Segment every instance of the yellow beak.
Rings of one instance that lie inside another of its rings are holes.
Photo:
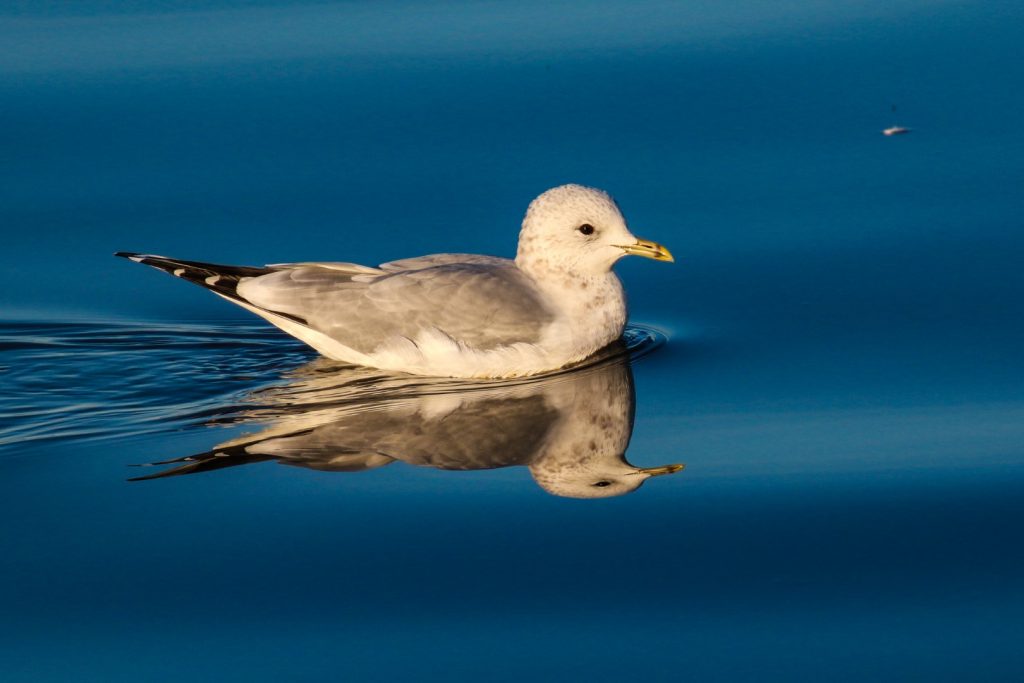
[[[638,472],[651,476],[657,476],[675,473],[685,468],[685,464],[672,464],[659,467],[647,468],[640,468]]]
[[[635,244],[619,246],[627,255],[635,255],[649,258],[660,261],[673,262],[674,258],[667,248],[657,243],[648,240],[638,239]]]

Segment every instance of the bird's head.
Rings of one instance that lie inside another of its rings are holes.
[[[659,244],[637,238],[631,233],[617,204],[608,194],[600,190],[579,185],[570,184],[553,188],[543,193],[530,204],[522,225],[516,261],[518,266],[528,272],[537,272],[547,270],[572,272],[581,275],[600,275],[608,272],[616,261],[626,255],[637,255],[661,261],[674,261],[673,257],[667,249]]]
[[[530,470],[536,482],[546,491],[554,496],[589,499],[620,496],[635,491],[650,477],[674,473],[684,469],[684,465],[676,464],[647,468],[638,468],[628,463],[621,456],[617,458],[607,458],[595,461],[579,460],[575,462],[562,460],[557,468],[532,466]]]

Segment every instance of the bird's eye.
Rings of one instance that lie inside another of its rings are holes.
[[[602,480],[604,481],[599,481],[593,484],[593,486],[600,487],[606,487],[612,484],[611,483],[610,481],[606,481]]]
[[[596,229],[592,225],[588,224],[584,224],[578,227],[578,231],[585,235],[590,235],[594,233]]]

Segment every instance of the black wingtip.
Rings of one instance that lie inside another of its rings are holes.
[[[131,259],[133,257],[141,255],[139,253],[119,251],[114,253],[114,256],[119,257]]]

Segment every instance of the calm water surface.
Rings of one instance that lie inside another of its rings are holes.
[[[90,2],[10,2],[0,10],[0,231],[0,497],[6,517],[0,562],[0,676],[4,681],[351,680],[1019,680],[1024,678],[1024,353],[1024,129],[1024,64],[1017,56],[1024,17],[1014,3],[523,3],[502,8],[472,3]],[[375,263],[439,250],[512,255],[518,223],[531,197],[563,181],[603,186],[618,198],[635,234],[665,243],[680,260],[672,265],[626,259],[618,269],[630,296],[633,326],[626,348],[580,370],[512,385],[401,379],[334,365],[198,288],[110,256],[121,249],[237,264],[327,259]],[[585,462],[578,458],[577,426],[594,416],[609,426],[610,441]],[[912,135],[884,139],[892,101]],[[639,473],[682,462],[685,470],[651,480]],[[580,501],[580,491],[622,494]]]

